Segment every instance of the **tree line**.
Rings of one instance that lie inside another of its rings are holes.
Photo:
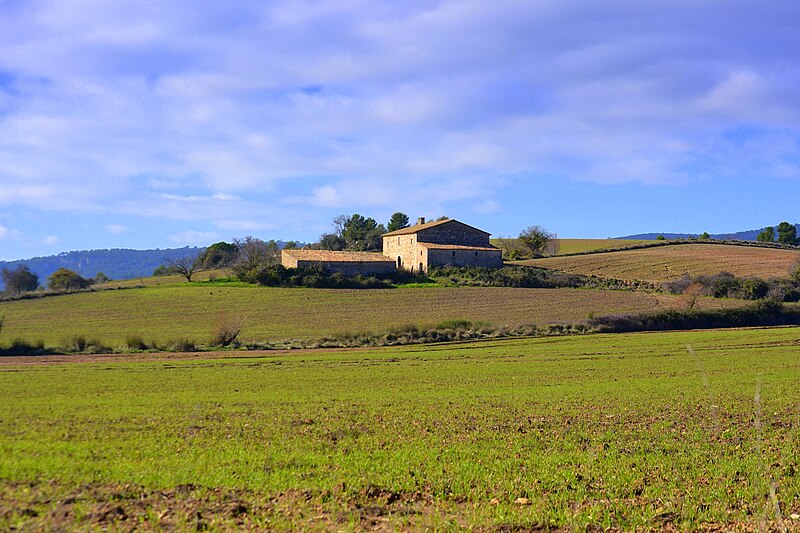
[[[800,244],[800,239],[798,239],[796,227],[788,222],[783,221],[775,227],[771,226],[767,227],[758,234],[757,239],[758,242],[776,242],[788,245],[796,245]],[[776,237],[776,229],[777,231],[777,240]]]

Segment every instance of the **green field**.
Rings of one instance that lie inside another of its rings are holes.
[[[213,528],[328,529],[479,528],[499,530],[563,528],[568,529],[798,529],[790,515],[800,512],[800,341],[800,328],[762,329],[528,339],[394,348],[249,356],[231,354],[229,359],[120,362],[97,356],[94,363],[21,365],[21,360],[4,358],[0,373],[0,529],[192,529]]]
[[[29,342],[43,341],[47,346],[67,346],[72,337],[81,335],[113,348],[123,347],[128,336],[139,336],[148,342],[166,343],[185,338],[201,344],[208,343],[219,323],[226,320],[242,320],[243,327],[240,339],[244,342],[316,338],[347,332],[382,332],[391,327],[411,324],[432,326],[446,320],[463,319],[497,326],[580,321],[594,314],[631,313],[686,306],[681,297],[638,292],[565,289],[531,289],[464,287],[430,287],[375,290],[338,290],[269,288],[192,283],[178,285],[102,291],[0,303],[0,316],[5,316],[0,345],[9,345],[13,339],[21,338]],[[737,305],[741,302],[704,299],[699,305],[706,307]]]

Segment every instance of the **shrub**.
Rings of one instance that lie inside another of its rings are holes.
[[[128,349],[133,350],[144,350],[148,349],[148,345],[141,336],[135,335],[130,335],[126,337],[126,345]]]
[[[232,345],[237,339],[243,325],[243,318],[238,315],[225,314],[220,316],[218,319],[212,336],[211,345],[225,347]]]
[[[799,260],[794,261],[790,267],[789,272],[789,278],[796,282],[800,282],[800,258]]]
[[[113,350],[103,345],[98,339],[88,339],[82,335],[76,335],[69,340],[66,347],[66,352],[77,353],[97,354],[102,353],[109,353]]]
[[[19,355],[46,355],[53,352],[50,350],[46,349],[43,340],[38,340],[34,344],[20,338],[17,338],[12,341],[11,345],[7,348],[0,348],[0,355],[8,356]]]
[[[182,338],[175,341],[171,344],[171,351],[180,352],[193,352],[197,351],[197,347],[195,343],[186,338]]]
[[[732,309],[710,310],[673,310],[635,315],[611,315],[592,319],[589,323],[597,332],[626,332],[741,327],[788,325],[800,325],[800,310],[785,307],[780,303],[767,300],[762,300],[750,306]]]

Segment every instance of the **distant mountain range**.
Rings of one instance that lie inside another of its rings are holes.
[[[166,259],[175,259],[188,256],[195,257],[205,248],[193,247],[185,247],[174,249],[135,250],[131,249],[108,249],[65,252],[54,256],[36,257],[24,260],[6,261],[0,261],[0,269],[5,268],[12,269],[21,264],[27,265],[30,270],[39,276],[40,284],[44,285],[51,274],[60,268],[70,269],[87,278],[95,277],[97,273],[101,272],[112,279],[128,279],[152,275],[155,268],[164,263]],[[0,279],[0,289],[4,286]]]
[[[756,241],[757,235],[762,232],[765,228],[722,234],[710,234],[711,239],[730,240]],[[675,239],[696,237],[700,234],[672,233],[664,233],[645,233],[619,237],[615,237],[615,239],[644,240],[654,240],[660,235],[667,239]],[[800,224],[794,224],[798,231],[798,235],[800,235]]]
[[[168,259],[176,259],[186,257],[195,257],[206,248],[203,247],[182,247],[184,248],[139,250],[129,249],[106,249],[64,252],[57,255],[10,261],[0,261],[0,269],[5,268],[12,269],[21,264],[27,265],[30,270],[39,276],[40,284],[45,285],[49,276],[60,268],[66,268],[74,271],[84,277],[93,278],[100,272],[112,279],[119,280],[151,276],[154,270]],[[282,248],[287,243],[278,239],[277,244]],[[5,287],[0,277],[0,291]]]

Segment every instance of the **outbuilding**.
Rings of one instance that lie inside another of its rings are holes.
[[[281,262],[284,267],[291,268],[299,268],[320,266],[328,273],[339,272],[349,275],[379,275],[395,273],[396,269],[394,260],[379,253],[299,249],[282,250],[281,257]]]

